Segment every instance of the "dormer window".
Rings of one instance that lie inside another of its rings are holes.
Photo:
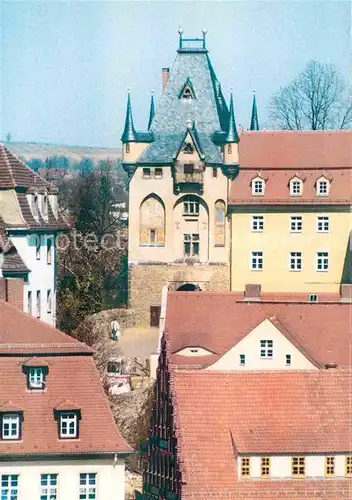
[[[265,183],[265,181],[259,177],[258,177],[252,180],[252,195],[260,196],[264,195]]]
[[[329,192],[330,183],[329,183],[328,179],[324,178],[319,179],[316,184],[316,194],[319,196],[328,196]]]
[[[42,202],[42,213],[44,218],[47,219],[48,215],[48,197],[46,193],[43,195]]]
[[[67,412],[63,412],[60,416],[60,438],[77,438],[78,432],[78,418],[77,413],[73,412],[71,413]]]
[[[290,180],[290,195],[293,196],[301,196],[302,194],[303,188],[303,184],[302,180],[297,177],[294,178]]]
[[[35,218],[36,218],[39,216],[38,203],[38,194],[36,193],[35,192],[32,196],[32,213]]]
[[[21,430],[22,412],[15,412],[11,413],[9,412],[5,412],[0,414],[1,422],[1,440],[21,440]]]
[[[190,78],[187,78],[187,79],[184,85],[179,94],[179,98],[183,100],[189,100],[194,99],[196,98],[192,83]]]
[[[187,154],[192,154],[194,152],[194,148],[192,144],[188,142],[184,144],[183,148],[183,152]]]
[[[30,390],[45,390],[46,382],[46,377],[48,374],[48,365],[42,364],[41,360],[34,357],[27,361],[23,366],[23,371],[27,377],[27,388]]]
[[[42,367],[31,367],[29,370],[28,376],[29,384],[28,384],[31,389],[43,389],[44,387],[44,372]]]
[[[67,400],[66,400],[61,403],[54,410],[54,416],[58,423],[58,431],[60,439],[75,439],[79,438],[79,422],[81,418],[81,410],[77,408],[77,406]]]

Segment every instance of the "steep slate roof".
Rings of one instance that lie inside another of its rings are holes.
[[[345,367],[351,365],[351,303],[329,303],[245,302],[236,294],[229,292],[168,292],[165,328],[165,337],[170,362],[180,367],[205,367],[212,364],[234,346],[265,319],[270,319],[290,341],[316,364],[321,366],[333,362]],[[177,354],[183,347],[204,347],[214,354],[203,356],[184,356]]]
[[[9,406],[23,412],[22,440],[12,442],[0,441],[0,457],[5,460],[7,456],[32,455],[88,454],[129,453],[131,449],[121,436],[115,425],[108,403],[102,388],[92,355],[92,350],[83,344],[55,329],[25,314],[6,302],[0,301],[0,411]],[[54,409],[69,409],[80,408],[81,414],[79,438],[70,440],[58,440],[58,424],[54,417]],[[27,391],[27,382],[22,367],[36,364],[48,366],[48,374],[46,378],[46,391]],[[38,364],[33,356],[28,359],[28,353],[38,353]],[[67,401],[68,394],[71,402]]]
[[[352,480],[345,479],[330,481],[305,479],[301,481],[291,480],[239,480],[236,471],[237,454],[250,454],[338,453],[351,452],[351,444],[348,439],[352,414],[350,386],[352,382],[351,371],[330,370],[297,372],[232,372],[184,371],[172,370],[171,377],[178,456],[181,463],[182,483],[182,499],[229,498],[233,499],[282,498],[292,499],[303,498],[311,499],[322,498],[332,500],[347,498],[352,484]]]
[[[150,129],[154,137],[154,141],[140,156],[137,163],[170,163],[175,155],[180,145],[188,120],[195,122],[200,142],[205,155],[205,162],[210,163],[222,163],[221,154],[210,138],[215,131],[227,130],[229,117],[229,112],[219,84],[209,58],[207,51],[201,50],[200,51],[186,52],[179,51],[172,67],[167,85],[161,99]],[[196,97],[196,99],[179,100],[179,94],[190,77]]]

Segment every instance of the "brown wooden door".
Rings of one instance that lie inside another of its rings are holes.
[[[159,323],[161,308],[160,306],[150,306],[150,326],[153,327],[158,327],[159,325]]]

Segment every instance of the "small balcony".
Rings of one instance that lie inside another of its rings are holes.
[[[204,162],[190,163],[184,163],[177,160],[173,168],[174,188],[175,193],[196,191],[203,194],[204,176]]]

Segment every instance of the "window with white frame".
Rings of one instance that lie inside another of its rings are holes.
[[[328,271],[329,265],[329,256],[328,252],[317,252],[316,257],[316,271],[322,272],[327,271]]]
[[[50,314],[52,313],[52,292],[49,288],[47,291],[47,313]]]
[[[97,500],[97,473],[80,473],[80,483],[79,500]]]
[[[301,232],[303,227],[303,223],[302,216],[291,216],[290,219],[290,231],[293,232]]]
[[[260,357],[263,358],[272,358],[273,356],[273,340],[260,340]]]
[[[36,293],[36,317],[39,318],[41,317],[41,292],[38,290]]]
[[[240,354],[240,366],[245,366],[246,361],[246,357],[245,354]]]
[[[327,196],[329,193],[329,181],[326,179],[320,179],[322,180],[318,180],[316,186],[316,194],[319,196]]]
[[[58,496],[58,474],[41,474],[41,483],[40,496],[40,500],[57,500]]]
[[[19,500],[19,475],[10,474],[12,475],[5,474],[0,475],[0,496],[1,500]]]
[[[257,178],[252,181],[252,195],[264,195],[265,182],[263,179]]]
[[[262,232],[264,229],[264,216],[252,216],[252,231],[257,232]]]
[[[300,252],[290,252],[289,265],[291,271],[301,271],[302,267],[302,253]]]
[[[327,216],[318,216],[317,219],[317,232],[325,232],[323,233],[329,232],[329,217]]]
[[[78,417],[77,413],[73,412],[62,412],[60,415],[60,438],[78,438]]]
[[[291,354],[286,354],[285,356],[286,362],[286,366],[291,366]]]
[[[293,196],[301,196],[302,194],[302,186],[303,184],[301,180],[296,178],[297,179],[292,179],[290,182],[290,195]]]
[[[44,377],[44,369],[41,367],[31,367],[29,368],[28,377],[29,387],[33,389],[42,389],[43,387],[45,375]]]
[[[20,439],[20,415],[17,413],[4,413],[1,417],[1,436],[2,440],[16,440]]]
[[[251,254],[251,269],[254,270],[262,270],[263,268],[263,252],[261,251],[252,251]]]

